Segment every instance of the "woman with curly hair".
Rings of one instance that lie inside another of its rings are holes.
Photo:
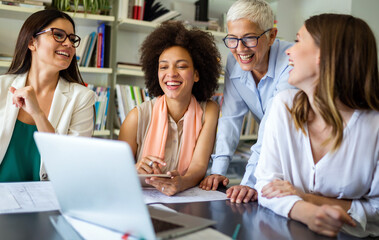
[[[122,125],[120,131],[119,140],[126,141],[131,147],[137,161],[136,167],[139,174],[156,174],[167,173],[171,178],[164,178],[152,177],[145,181],[166,195],[173,195],[198,184],[205,175],[214,144],[219,112],[218,104],[209,100],[217,88],[218,77],[221,71],[220,54],[214,42],[214,38],[210,34],[200,30],[187,30],[181,22],[165,22],[152,32],[145,40],[140,48],[142,68],[145,74],[145,83],[151,96],[156,98],[150,101],[145,102],[130,111]]]

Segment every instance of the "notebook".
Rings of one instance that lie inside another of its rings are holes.
[[[121,233],[127,233],[141,239],[167,239],[189,233],[213,225],[215,221],[179,213],[175,213],[147,207],[144,202],[141,185],[134,166],[134,158],[130,148],[127,143],[121,141],[61,135],[56,134],[35,132],[34,137],[49,178],[54,189],[63,214],[117,231]],[[163,226],[163,230],[155,229],[152,224],[158,222]]]

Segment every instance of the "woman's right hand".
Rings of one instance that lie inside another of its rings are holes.
[[[17,89],[13,87],[10,87],[9,90],[13,95],[12,99],[14,105],[15,103],[16,107],[21,108],[30,115],[34,118],[37,115],[42,113],[42,111],[40,108],[34,89],[30,86],[28,86],[21,88]]]
[[[139,161],[137,162],[136,167],[138,173],[141,174],[162,174],[162,172],[159,166],[159,164],[165,166],[166,164],[164,160],[160,158],[152,156],[146,156]]]
[[[354,221],[346,212],[343,208],[337,205],[327,205],[317,206],[313,205],[315,206],[311,211],[311,213],[307,216],[309,216],[305,222],[307,224],[308,228],[317,233],[331,237],[334,237],[338,235],[338,233],[344,224],[346,224],[354,227],[357,225]]]

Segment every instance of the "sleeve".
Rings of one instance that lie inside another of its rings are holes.
[[[361,199],[353,200],[350,208],[347,213],[354,219],[357,225],[355,228],[346,226],[344,230],[353,235],[361,237],[366,237],[367,235],[372,233],[377,236],[379,232],[379,169],[379,155],[378,151],[379,147],[379,141],[377,138],[376,151],[375,156],[377,160],[377,163],[375,168],[373,177],[372,182],[369,193]]]
[[[95,97],[95,93],[91,90],[89,90],[84,93],[77,99],[80,100],[77,105],[77,106],[73,112],[68,130],[68,135],[81,136],[91,137],[92,135],[94,124],[95,108],[94,110]]]
[[[289,72],[292,68],[287,65],[281,73],[277,80],[277,84],[274,93],[268,101],[265,113],[259,125],[258,136],[257,142],[250,148],[252,153],[249,159],[247,164],[245,173],[241,182],[241,185],[246,185],[253,188],[256,182],[256,179],[254,175],[259,158],[261,150],[264,131],[266,123],[267,116],[270,111],[273,99],[276,95],[278,93],[286,89],[295,88],[288,83]]]
[[[285,105],[277,98],[275,98],[271,109],[268,114],[266,123],[271,127],[265,130],[263,134],[261,154],[256,168],[255,175],[257,181],[255,185],[258,195],[258,200],[259,204],[270,209],[275,212],[275,213],[288,218],[288,215],[296,201],[302,200],[299,196],[294,195],[278,198],[269,199],[262,197],[261,192],[263,187],[275,179],[283,180],[284,176],[283,163],[288,159],[281,159],[280,154],[281,150],[281,146],[286,147],[286,146],[281,145],[281,139],[285,138],[284,134],[288,134],[288,132],[283,129],[288,129],[288,117],[282,115],[286,110]]]
[[[233,61],[234,57],[230,54],[228,57],[228,62],[225,74],[224,97],[222,108],[222,115],[218,122],[218,127],[215,148],[215,153],[211,157],[213,161],[211,170],[211,174],[220,174],[225,176],[230,162],[233,155],[239,142],[241,127],[244,116],[247,112],[248,108],[245,102],[240,95],[230,78],[230,73],[233,69],[236,63]]]

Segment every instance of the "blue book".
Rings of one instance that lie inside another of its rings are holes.
[[[96,40],[97,37],[96,32],[92,32],[89,37],[90,38],[88,42],[89,42],[88,48],[85,54],[84,62],[83,66],[88,67],[89,65],[90,60],[94,49],[94,47]]]
[[[104,66],[104,56],[105,38],[105,23],[101,23],[98,27],[97,29],[98,33],[98,41],[97,46],[98,44],[97,53],[97,67],[103,68]]]

